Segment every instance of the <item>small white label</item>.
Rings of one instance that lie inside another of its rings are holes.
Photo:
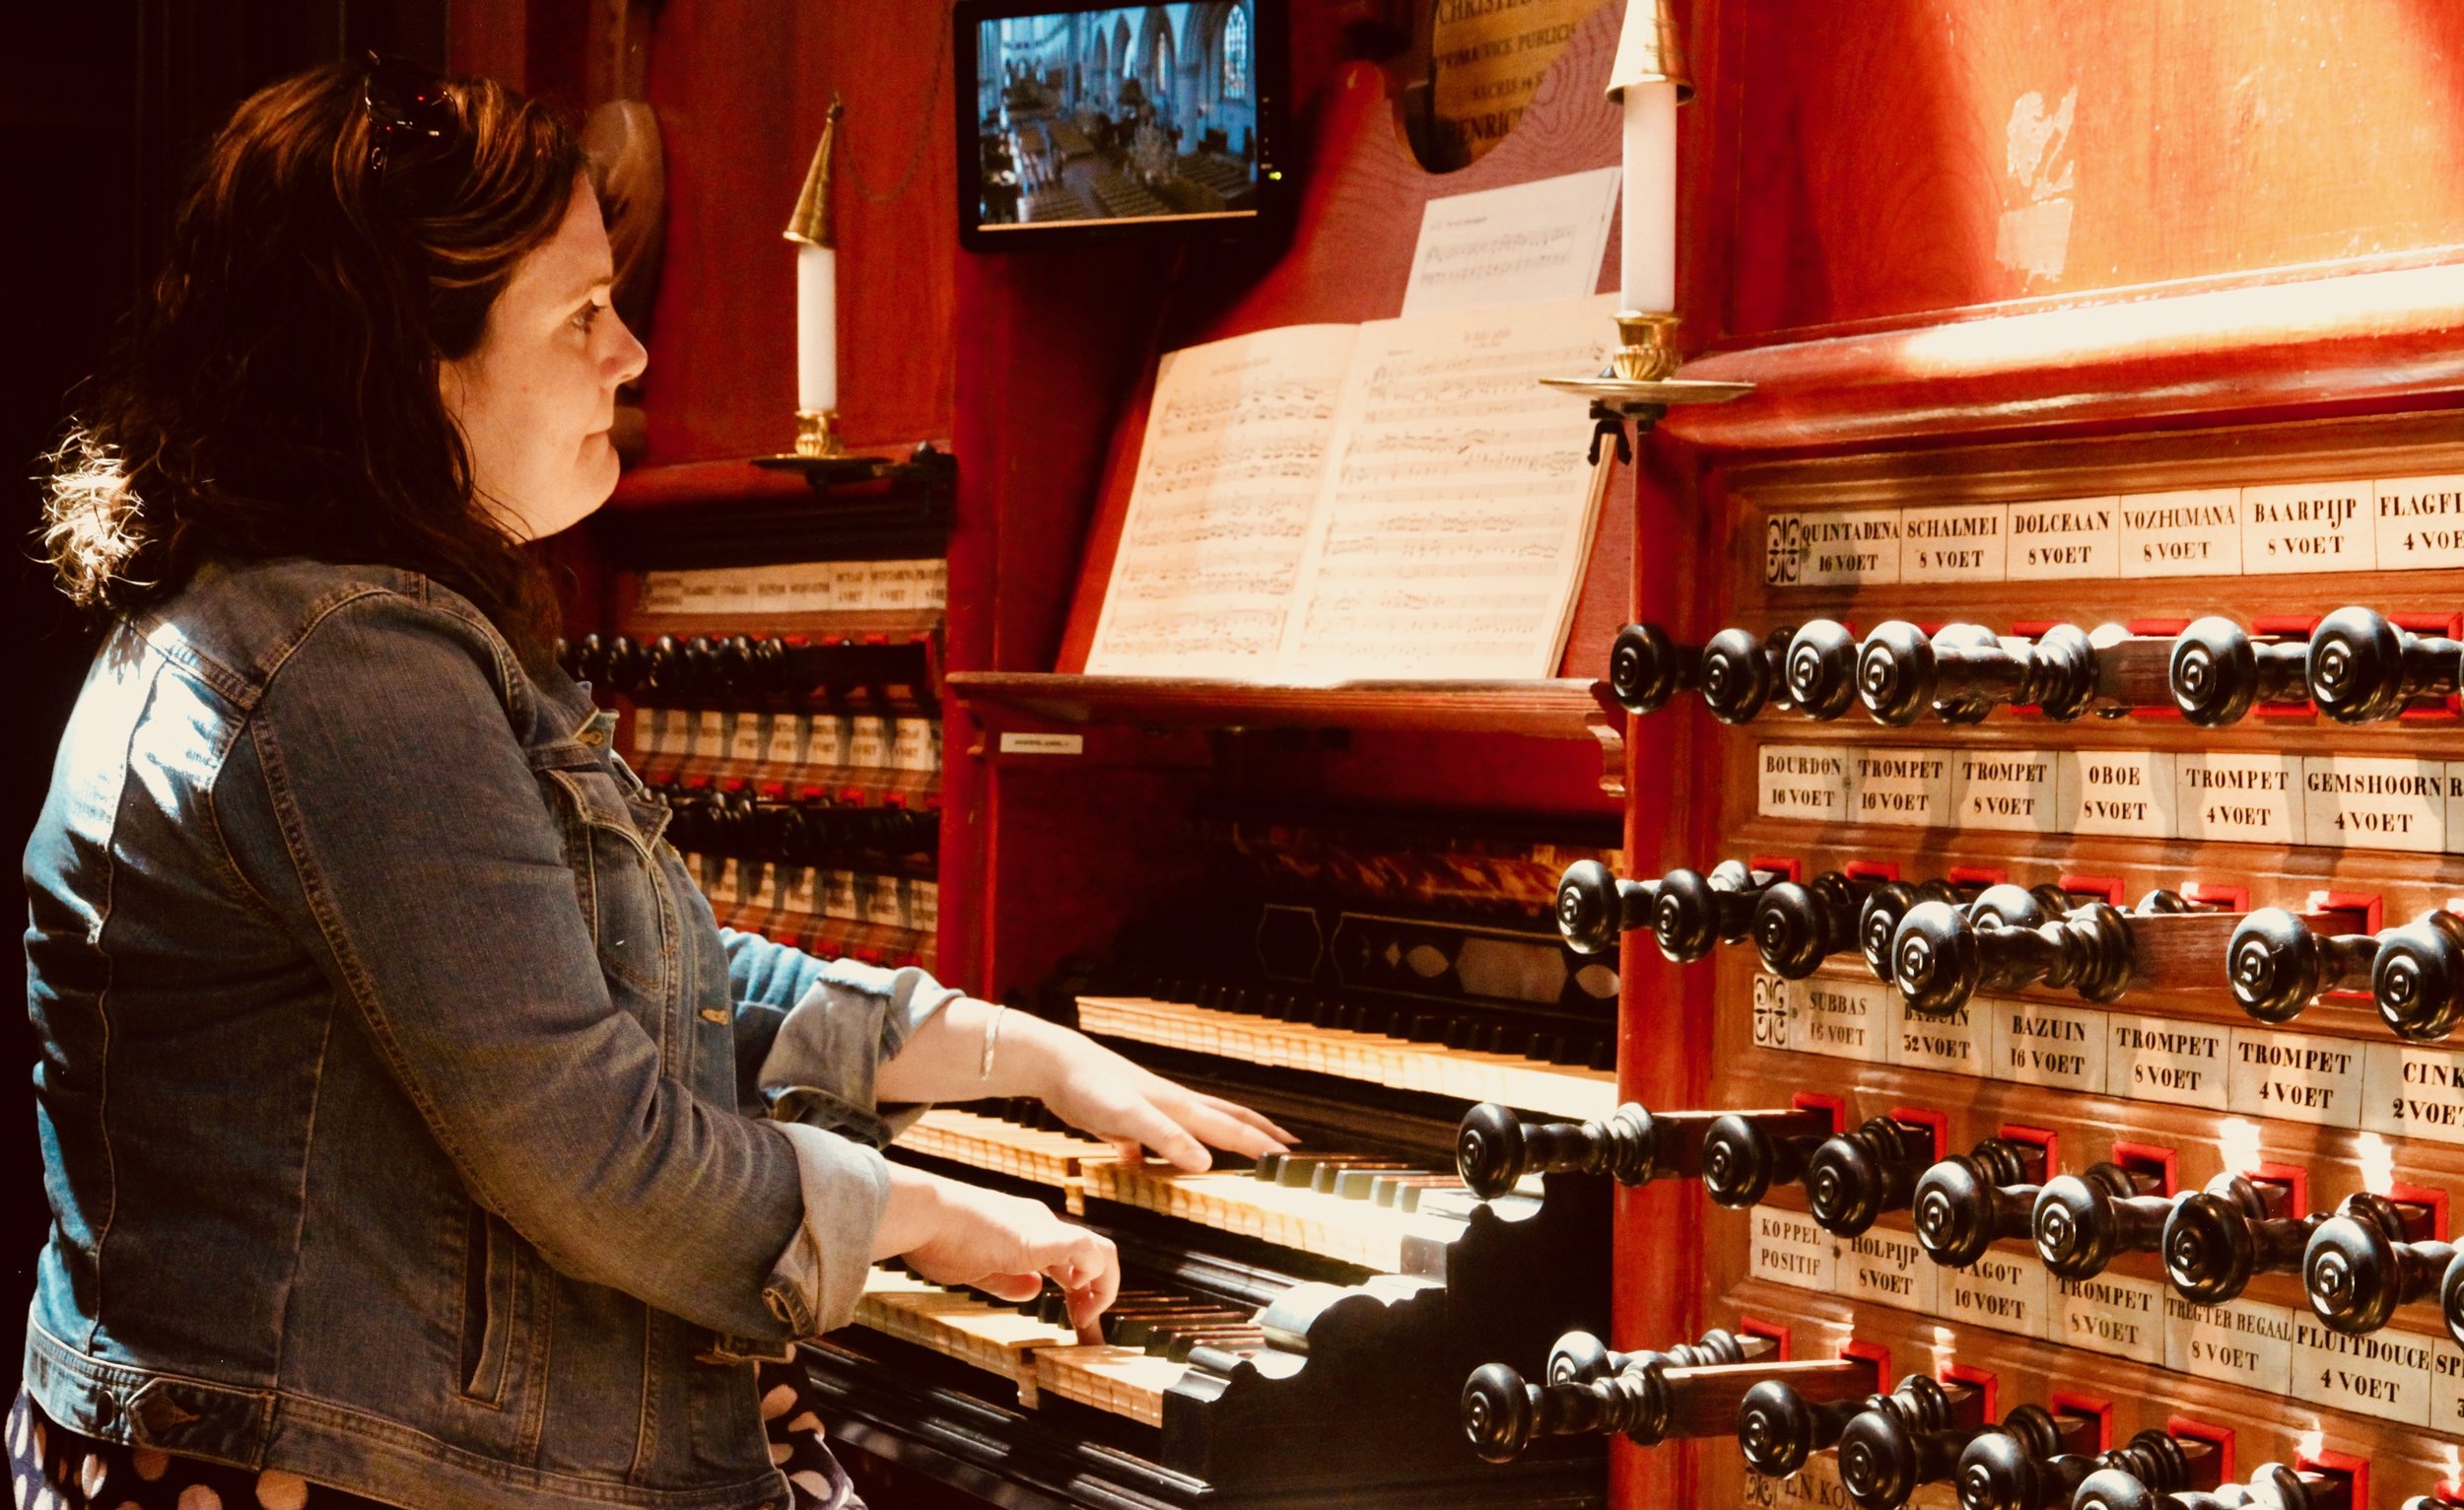
[[[919,718],[892,721],[891,763],[896,769],[913,772],[928,771],[930,767],[931,730],[930,721]]]
[[[845,767],[847,763],[848,718],[826,714],[815,714],[810,717],[806,760],[809,765],[826,768]]]
[[[2236,576],[2242,572],[2242,528],[2239,491],[2228,488],[2126,496],[2120,500],[2119,544],[2123,579]]]
[[[1945,826],[1951,822],[1951,754],[1940,749],[1884,747],[1852,751],[1849,758],[1849,814],[1851,821],[1921,827]]]
[[[920,931],[929,933],[937,928],[937,882],[919,878],[906,881],[908,911],[910,915],[910,927]]]
[[[1980,1003],[1992,1023],[1995,1076],[2013,1082],[2095,1093],[2105,1088],[2108,1030],[2102,1011],[2008,999]]]
[[[2146,839],[2173,837],[2174,755],[2156,750],[2109,750],[2062,751],[2057,760],[2063,831],[2076,834],[2104,834]]]
[[[855,873],[848,870],[830,869],[821,873],[822,915],[833,920],[859,921],[861,916]]]
[[[766,764],[789,770],[803,759],[803,744],[809,724],[807,718],[784,713],[772,716],[768,743],[763,757]]]
[[[671,708],[663,711],[659,752],[666,756],[679,759],[688,757],[692,754],[694,719],[690,711],[678,708]]]
[[[2243,563],[2249,575],[2374,570],[2376,563],[2373,486],[2362,480],[2249,487],[2241,491],[2244,524]]]
[[[2000,582],[2005,575],[2009,508],[1997,505],[1907,508],[1900,513],[1900,581],[1907,583]]]
[[[751,906],[758,911],[776,911],[780,902],[778,867],[766,862],[747,862],[757,869],[758,877],[753,886],[749,900]]]
[[[1084,735],[1070,733],[1034,732],[1004,732],[999,736],[998,753],[1032,755],[1079,755],[1083,753]]]
[[[2050,751],[1963,749],[1952,756],[1952,807],[1960,828],[2046,834],[2058,832],[2056,760]]]
[[[2059,1333],[2050,1339],[2103,1353],[2161,1366],[2165,1356],[2164,1285],[2157,1281],[2109,1272],[2086,1279],[2054,1281],[2060,1306]]]
[[[741,712],[734,717],[727,758],[732,761],[749,765],[761,763],[768,746],[768,716],[750,712]]]
[[[1837,1259],[1835,1240],[1805,1214],[1760,1205],[1751,1209],[1750,1275],[1801,1288],[1826,1289],[1833,1288]]]
[[[2281,1395],[2291,1392],[2293,1337],[2300,1318],[2293,1309],[2241,1299],[2216,1306],[2198,1306],[2169,1293],[2164,1298],[2166,1325],[2165,1366],[2174,1371]]]
[[[2109,1095],[2223,1110],[2227,1107],[2228,1029],[2195,1021],[2115,1013],[2108,1015],[2108,1053],[2105,1089]]]
[[[637,710],[631,716],[631,737],[633,753],[638,764],[660,750],[661,721],[655,710]]]
[[[741,896],[739,871],[737,859],[730,857],[722,859],[719,869],[708,889],[709,899],[716,905],[733,906]]]
[[[2118,497],[2011,505],[2007,580],[2018,581],[2113,578],[2119,575]]]
[[[1758,972],[1753,976],[1752,998],[1752,1041],[1755,1047],[1782,1050],[1798,1048],[1799,1009],[1796,1003],[1797,989],[1793,983],[1764,972]]]
[[[1895,1024],[1893,1063],[1910,1067],[1929,1068],[1971,1075],[1985,1075],[1991,1030],[1981,1028],[1976,1016],[1982,1005],[1963,1006],[1947,1017],[1928,1017],[1899,1009],[1892,1012],[1889,1019]]]
[[[1848,811],[1849,753],[1845,746],[1764,743],[1758,747],[1758,811],[1762,816],[1828,822],[1844,821]]]
[[[688,757],[697,760],[717,760],[724,757],[728,744],[728,715],[722,711],[703,710],[695,721]]]
[[[2294,800],[2300,773],[2297,760],[2284,755],[2184,751],[2176,756],[2176,822],[2178,838],[2281,844],[2301,844],[2302,806]]]
[[[790,911],[810,917],[821,917],[818,876],[816,871],[808,867],[794,870],[785,892],[786,907]]]
[[[2432,1430],[2448,1437],[2464,1437],[2464,1349],[2449,1338],[2434,1338],[2430,1385],[2430,1403],[2427,1425]]]
[[[2464,1145],[2464,1055],[2442,1049],[2374,1040],[2364,1045],[2365,1084],[2361,1125],[2371,1132]]]
[[[1975,1323],[1995,1330],[2035,1338],[2046,1338],[2048,1304],[2051,1291],[2048,1271],[2033,1258],[1994,1250],[1968,1270],[1945,1270],[1940,1280],[1942,1312],[1950,1318]]]
[[[1850,1297],[1931,1316],[1939,1307],[1939,1283],[1944,1270],[1930,1259],[1911,1234],[1878,1227],[1849,1241],[1838,1262],[1839,1288]]]
[[[2229,1105],[2239,1113],[2321,1126],[2359,1127],[2362,1087],[2362,1057],[2360,1043],[2244,1028],[2230,1029]]]
[[[2376,481],[2373,485],[2377,560],[2383,570],[2464,568],[2464,476],[2444,475]]]
[[[1793,515],[1795,576],[1780,580],[1798,585],[1890,584],[1898,582],[1901,550],[1900,510],[1862,510]]]
[[[2443,762],[2400,758],[2326,756],[2303,759],[2304,820],[2306,843],[2322,846],[2436,852],[2445,848],[2445,771]]]
[[[2293,1352],[2293,1397],[2310,1404],[2361,1413],[2413,1425],[2428,1425],[2433,1350],[2430,1337],[2390,1329],[2355,1338],[2333,1332],[2313,1318],[2297,1317]]]
[[[1797,1006],[1793,1047],[1809,1052],[1877,1063],[1888,1062],[1888,1037],[1898,999],[1890,988],[1876,981],[1817,976],[1796,983],[1793,994]]]
[[[898,877],[867,875],[859,878],[856,890],[863,921],[882,927],[906,927],[908,922]]]
[[[877,768],[886,764],[889,745],[886,719],[874,716],[861,716],[851,719],[846,763],[854,767]]]

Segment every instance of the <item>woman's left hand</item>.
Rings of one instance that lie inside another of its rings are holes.
[[[1143,1146],[1181,1169],[1196,1172],[1211,1168],[1208,1146],[1250,1158],[1290,1147],[1294,1136],[1252,1108],[1188,1088],[1156,1074],[1083,1035],[1049,1024],[1038,1024],[1047,1067],[1039,1098],[1063,1121],[1092,1134],[1115,1141],[1126,1157],[1135,1157]]]

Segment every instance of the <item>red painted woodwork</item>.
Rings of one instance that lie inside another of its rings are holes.
[[[1579,28],[1515,130],[1479,163],[1446,175],[1423,171],[1403,135],[1384,76],[1369,64],[1353,64],[1335,79],[1326,103],[1322,144],[1307,170],[1290,252],[1213,319],[1176,327],[1168,346],[1175,348],[1285,325],[1385,319],[1399,314],[1426,201],[1618,163],[1618,112],[1602,91],[1621,10],[1608,5]],[[1152,389],[1152,356],[1116,432],[1060,658],[1062,671],[1082,669],[1118,547]],[[1620,529],[1606,525],[1577,606],[1576,628],[1562,675],[1600,675],[1624,596]],[[1613,289],[1619,248],[1613,231],[1596,288]],[[1581,445],[1582,406],[1568,400],[1569,437]],[[1610,499],[1624,497],[1622,477],[1611,480]]]

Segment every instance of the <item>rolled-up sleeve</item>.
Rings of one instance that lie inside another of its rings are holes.
[[[735,999],[740,1103],[765,1109],[777,1121],[835,1131],[882,1147],[924,1110],[917,1106],[885,1111],[875,1101],[877,1067],[895,1057],[923,1023],[961,994],[918,967],[887,969],[848,960],[825,960],[752,934],[722,928]]]
[[[571,1277],[610,1286],[722,1335],[774,1342],[809,1333],[868,1265],[871,1228],[829,1231],[832,1254],[798,1254],[815,1168],[838,1169],[863,1200],[837,1214],[851,1223],[878,1210],[886,1177],[857,1159],[803,1160],[790,1132],[709,1104],[662,1071],[658,1046],[640,1022],[612,1000],[564,851],[564,839],[496,691],[506,673],[494,639],[446,609],[374,589],[327,612],[276,671],[225,765],[215,800],[233,862],[318,960],[473,1195]],[[406,716],[398,689],[418,688],[418,716]]]

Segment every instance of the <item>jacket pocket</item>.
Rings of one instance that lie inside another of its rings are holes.
[[[463,1306],[459,1354],[459,1390],[464,1399],[496,1408],[504,1404],[517,1296],[518,1243],[509,1226],[473,1201],[469,1205],[466,1235]]]
[[[661,898],[656,859],[628,800],[613,778],[600,770],[551,767],[544,773],[557,795],[579,898],[605,969],[652,997],[665,991],[677,964],[672,919]]]

